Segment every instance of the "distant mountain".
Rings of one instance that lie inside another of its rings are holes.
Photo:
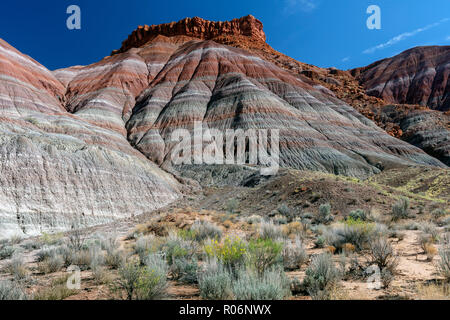
[[[450,46],[429,46],[427,47],[419,47],[413,48],[393,57],[376,62],[366,67],[351,70],[351,73],[357,78],[368,94],[382,99],[389,103],[410,104],[416,104],[429,107],[429,108],[444,111],[450,110]]]

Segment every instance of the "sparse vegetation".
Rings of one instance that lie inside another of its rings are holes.
[[[324,204],[323,204],[319,207],[319,211],[316,217],[315,218],[316,223],[319,224],[327,224],[333,221],[334,219],[332,215],[331,214],[331,205],[328,203]]]
[[[217,226],[207,221],[203,221],[202,220],[198,221],[194,221],[196,222],[191,226],[190,230],[195,240],[200,242],[205,240],[208,239],[216,239],[220,240],[222,236],[222,230]]]
[[[448,282],[450,282],[450,244],[446,244],[442,246],[442,247],[439,251],[440,260],[438,266],[438,270],[442,277]]]
[[[309,266],[306,271],[306,275],[303,284],[308,293],[313,300],[325,300],[330,299],[332,288],[339,282],[340,278],[340,273],[335,266],[330,254],[324,253],[312,258],[311,264]]]
[[[260,238],[265,239],[269,239],[276,240],[284,237],[283,232],[283,231],[281,227],[276,225],[271,221],[262,221],[260,225],[259,230],[259,234]]]
[[[282,243],[276,242],[271,239],[257,239],[249,242],[247,250],[247,258],[249,267],[257,272],[257,274],[262,276],[266,270],[272,267],[276,264],[281,262],[282,260],[281,254],[283,247]]]
[[[300,269],[308,260],[308,255],[303,245],[302,241],[298,237],[293,241],[287,241],[284,246],[282,251],[283,263],[285,270],[293,270]]]
[[[232,293],[231,289],[232,283],[232,276],[228,268],[227,268],[215,259],[211,259],[205,264],[204,269],[199,275],[198,281],[199,283],[200,294],[202,298],[210,300],[224,300],[232,298]]]
[[[402,219],[407,219],[409,216],[409,210],[410,202],[408,198],[404,198],[399,199],[397,203],[392,207],[392,219],[395,221]]]
[[[165,294],[167,286],[167,277],[168,267],[164,259],[160,255],[152,254],[146,258],[144,266],[136,262],[129,262],[127,263],[119,269],[119,277],[112,286],[114,292],[118,292],[120,296],[124,293],[127,300],[152,300],[163,297]]]
[[[369,255],[368,266],[375,265],[379,268],[381,272],[385,272],[389,271],[391,275],[394,275],[398,264],[398,260],[393,248],[389,240],[383,237],[373,239],[370,243],[368,255]]]
[[[233,295],[236,300],[281,300],[290,296],[290,282],[284,273],[278,269],[266,270],[261,274],[260,274],[244,269],[238,273],[237,279],[232,282],[232,289]]]
[[[210,244],[206,244],[204,248],[205,252],[209,258],[215,258],[230,270],[234,271],[241,267],[245,262],[245,255],[247,251],[247,246],[245,242],[238,237],[226,237],[221,243],[216,240],[211,240]]]
[[[16,282],[5,280],[1,280],[0,283],[0,301],[25,300],[27,300],[27,297],[20,286],[18,286]]]
[[[0,260],[3,260],[11,258],[14,253],[17,250],[12,246],[7,245],[7,246],[2,247],[0,250]]]
[[[4,269],[5,271],[9,273],[17,280],[23,280],[27,278],[29,272],[22,256],[16,255],[7,263]]]

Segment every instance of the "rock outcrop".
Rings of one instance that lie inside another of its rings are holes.
[[[410,49],[396,56],[376,62],[366,67],[352,70],[352,74],[359,80],[361,84],[366,90],[367,94],[381,98],[389,103],[408,104],[418,104],[434,109],[444,111],[450,110],[450,46],[430,46],[426,47],[418,47]]]
[[[186,18],[178,22],[174,22],[165,24],[148,26],[140,26],[122,43],[122,47],[118,50],[113,52],[113,54],[124,52],[132,48],[137,48],[142,46],[156,37],[162,35],[167,37],[180,36],[186,36],[203,40],[214,40],[215,38],[229,35],[236,36],[244,36],[260,42],[265,42],[266,38],[263,28],[263,24],[251,15],[248,16],[223,22],[208,21],[198,17],[190,18]]]

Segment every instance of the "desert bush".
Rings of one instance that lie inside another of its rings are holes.
[[[323,300],[330,299],[331,294],[331,290],[340,280],[340,272],[335,266],[331,254],[323,253],[312,258],[311,264],[308,267],[306,271],[306,275],[303,282],[304,287],[313,300]]]
[[[41,273],[46,274],[54,273],[59,271],[63,268],[64,264],[64,260],[62,256],[56,253],[56,251],[53,251],[52,254],[47,257],[42,261],[38,263],[38,269]]]
[[[304,224],[298,221],[294,221],[290,223],[283,226],[283,232],[286,237],[298,237],[305,238],[307,234],[306,228]]]
[[[43,248],[42,247],[42,243],[33,241],[27,241],[23,243],[20,246],[26,250],[31,251],[39,249]]]
[[[43,288],[39,290],[33,294],[33,300],[41,300],[54,301],[63,300],[78,293],[78,291],[74,289],[68,289],[67,284],[68,276],[65,276],[54,279],[49,287]]]
[[[345,222],[331,227],[327,228],[323,233],[324,240],[327,245],[332,246],[340,253],[343,249],[344,244],[350,244],[354,245],[356,250],[359,251],[363,250],[368,245],[369,241],[372,237],[375,229],[375,224],[366,222],[359,220],[353,220],[352,218],[348,218]]]
[[[222,230],[217,226],[207,221],[195,221],[193,225],[191,226],[190,230],[193,234],[194,239],[199,242],[203,241],[207,239],[216,239],[220,240],[222,236]]]
[[[15,252],[16,250],[16,248],[12,246],[7,246],[9,245],[2,247],[0,250],[0,260],[10,259]]]
[[[327,224],[333,221],[335,219],[334,218],[331,214],[331,205],[328,203],[324,204],[323,204],[319,207],[319,211],[315,218],[315,222],[318,224]]]
[[[277,210],[279,214],[279,215],[283,217],[282,221],[285,221],[285,223],[293,221],[293,220],[295,217],[295,211],[285,204],[284,203],[278,207]],[[282,224],[284,224],[283,222]]]
[[[89,248],[90,260],[90,265],[89,265],[91,269],[94,268],[101,266],[103,266],[105,263],[105,255],[103,251],[100,246],[93,246]]]
[[[450,282],[450,245],[446,244],[444,245],[443,245],[439,251],[440,260],[438,266],[438,270],[440,274],[442,275],[447,282]]]
[[[281,300],[289,297],[291,293],[290,288],[290,281],[282,271],[277,269],[270,270],[266,270],[261,274],[260,274],[244,269],[239,272],[237,279],[232,284],[232,289],[233,295],[236,300]]]
[[[9,273],[17,280],[23,280],[27,278],[28,274],[28,270],[25,263],[23,258],[21,256],[15,255],[17,256],[13,256],[11,260],[5,265],[4,270]]]
[[[199,273],[198,279],[198,283],[200,294],[203,299],[214,300],[223,300],[230,299],[232,296],[231,285],[232,287],[232,276],[229,269],[215,259],[211,259],[205,263],[204,270]]]
[[[140,263],[134,262],[128,262],[119,269],[119,277],[113,285],[114,291],[120,293],[124,292],[127,300],[150,300],[159,298],[165,295],[167,284],[167,264],[161,256],[156,254],[150,254],[145,260],[145,264],[143,267]]]
[[[402,219],[405,219],[409,217],[409,199],[405,198],[400,198],[397,203],[393,205],[392,210],[392,219],[395,221]]]
[[[282,238],[283,238],[283,232],[281,227],[276,225],[271,221],[264,221],[260,223],[259,230],[259,237],[263,239],[269,239],[276,240]]]
[[[67,265],[74,265],[78,266],[81,270],[87,270],[91,264],[92,260],[92,257],[90,251],[91,250],[83,249],[78,251],[77,250],[73,250],[70,255],[65,258],[69,258],[68,259],[65,263]]]
[[[160,298],[166,296],[167,282],[167,276],[169,267],[166,261],[161,254],[150,254],[145,260],[145,270],[147,274],[142,287],[137,292],[137,296],[139,300],[152,300]]]
[[[120,243],[116,235],[111,235],[109,236],[102,236],[100,239],[100,246],[102,250],[109,251],[113,251],[119,248],[120,247]]]
[[[283,203],[283,204],[278,207],[277,211],[282,215],[288,217],[290,216],[292,211],[287,205]]]
[[[206,254],[209,258],[214,258],[218,259],[220,263],[229,268],[230,270],[235,271],[245,263],[245,255],[247,251],[247,244],[242,240],[238,237],[226,237],[221,243],[216,240],[212,240],[204,246],[204,250]]]
[[[181,257],[183,258],[178,258],[174,260],[172,265],[170,267],[170,272],[172,276],[173,280],[177,280],[183,283],[192,284],[197,283],[198,278],[197,277],[198,268],[198,264],[197,260],[193,258],[192,259],[188,259]]]
[[[248,265],[258,273],[258,275],[261,275],[267,270],[276,264],[282,262],[281,254],[283,247],[282,243],[276,242],[271,239],[257,239],[249,242],[246,255]]]
[[[46,233],[44,232],[40,238],[40,241],[43,245],[48,246],[56,246],[62,244],[63,240],[63,234],[61,233]]]
[[[439,239],[439,231],[438,229],[433,223],[429,222],[423,222],[420,229],[426,234],[430,235],[433,243],[438,241]]]
[[[101,284],[108,283],[109,281],[109,277],[107,271],[107,269],[103,266],[99,265],[101,266],[96,265],[98,266],[92,266],[91,269],[92,273],[92,277],[95,283],[97,284]]]
[[[348,217],[356,221],[357,220],[366,221],[368,220],[368,216],[366,212],[364,210],[360,209],[356,209],[356,210],[351,211]]]
[[[389,240],[383,237],[373,239],[370,243],[368,254],[368,266],[374,265],[378,266],[379,270],[382,272],[385,270],[390,272],[393,276],[395,274],[396,268],[398,264],[398,260],[393,248]]]
[[[287,270],[293,270],[300,269],[302,265],[304,265],[308,260],[308,255],[306,251],[300,238],[296,238],[293,242],[287,241],[283,247],[282,255],[284,268]]]
[[[112,249],[106,251],[105,260],[105,264],[109,267],[113,269],[119,269],[125,262],[126,258],[125,254],[122,250],[118,249]]]
[[[226,204],[226,210],[231,213],[235,213],[237,208],[238,208],[239,204],[238,200],[234,198],[230,199],[229,199]]]
[[[272,219],[273,222],[277,225],[286,225],[288,222],[288,218],[282,215],[278,214],[279,215],[275,215]]]
[[[258,215],[254,215],[247,217],[244,219],[247,223],[252,225],[255,224],[261,223],[262,219],[262,217]]]
[[[391,284],[394,279],[394,275],[391,271],[387,269],[383,269],[381,272],[381,280],[383,288],[387,289],[388,288],[389,288]]]
[[[17,285],[17,283],[11,281],[5,280],[1,280],[0,283],[0,301],[12,301],[23,300],[27,300],[27,295],[23,292],[22,288]]]
[[[136,242],[134,246],[134,252],[138,255],[142,265],[143,263],[144,265],[144,261],[147,256],[151,253],[153,253],[157,251],[156,243],[155,240],[155,236],[151,235],[140,237],[139,237]]]
[[[447,213],[444,209],[440,209],[438,208],[434,210],[431,213],[432,217],[437,220],[438,219],[439,219],[446,216],[447,214]]]
[[[71,231],[69,232],[68,239],[68,243],[71,248],[75,250],[81,250],[83,247],[85,243],[86,239],[88,235],[84,228],[83,224],[82,224],[81,220],[75,218],[71,223]]]
[[[438,252],[437,248],[431,243],[426,243],[424,246],[424,251],[427,256],[427,261],[432,261],[434,257]]]
[[[190,259],[194,256],[197,250],[197,246],[195,242],[191,240],[187,240],[180,236],[174,232],[170,232],[168,236],[165,239],[164,243],[160,247],[160,251],[164,252],[169,265],[172,265],[174,260],[181,258]]]

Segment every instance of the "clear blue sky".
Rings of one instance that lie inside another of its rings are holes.
[[[181,1],[161,0],[129,0],[125,1],[111,0],[47,0],[33,1],[3,1],[0,13],[0,36],[21,51],[31,56],[50,69],[94,63],[107,55],[114,49],[118,49],[122,41],[140,24],[156,24],[180,20],[185,17],[199,16],[211,20],[226,20],[251,14],[262,21],[270,46],[298,60],[323,67],[332,66],[345,69],[366,65],[380,59],[394,55],[414,46],[423,45],[450,45],[450,0],[369,0],[239,0],[215,1],[185,0]],[[73,4],[79,5],[82,12],[82,30],[69,31],[66,27],[67,7]],[[373,3],[381,8],[382,30],[367,30],[366,21],[369,16],[365,11]]]

